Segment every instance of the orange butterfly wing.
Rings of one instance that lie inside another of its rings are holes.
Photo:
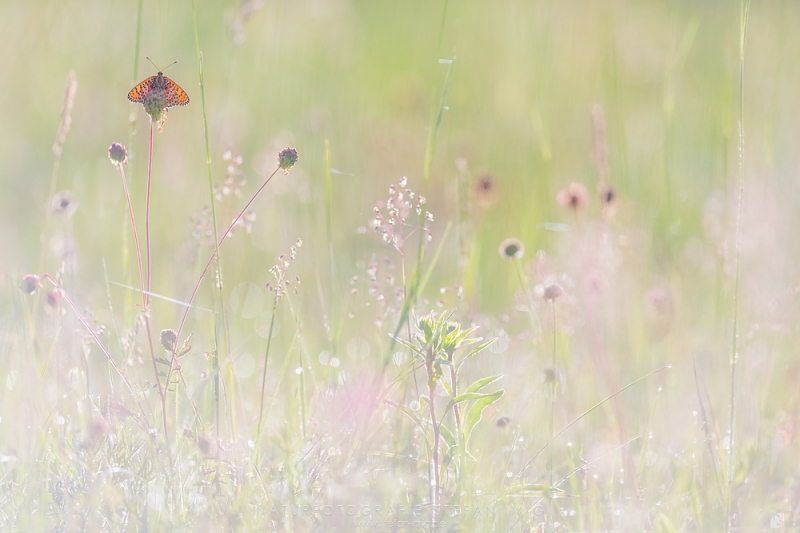
[[[158,80],[159,76],[152,76],[146,79],[134,87],[128,94],[128,98],[131,102],[138,103],[143,103],[148,94],[152,91],[157,90],[164,90],[166,99],[166,107],[181,106],[187,105],[190,101],[187,93],[176,83],[162,74],[160,80]]]
[[[167,97],[166,99],[167,107],[180,106],[187,105],[190,101],[187,93],[176,83],[170,79],[164,76],[166,83],[165,89]]]
[[[157,76],[151,76],[135,86],[128,94],[128,98],[131,102],[136,103],[142,103],[152,87],[152,82]]]

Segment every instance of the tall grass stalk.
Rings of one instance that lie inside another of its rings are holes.
[[[740,248],[741,228],[744,182],[744,65],[747,24],[750,10],[750,0],[740,0],[740,7],[739,86],[740,91],[738,137],[738,157],[739,179],[734,256],[734,285],[730,372],[731,391],[729,411],[729,443],[727,483],[726,515],[727,531],[731,533],[733,529],[732,516],[734,475],[735,471],[735,431],[736,369],[738,362],[738,321],[740,270]]]
[[[329,333],[331,348],[330,357],[335,357],[338,338],[339,326],[336,322],[338,316],[337,313],[334,282],[335,284],[335,265],[332,232],[332,187],[331,164],[330,142],[327,138],[325,141],[325,199],[326,233],[330,266],[330,296],[331,300],[330,304]]]
[[[258,455],[260,448],[259,446],[262,434],[262,428],[264,408],[265,387],[266,381],[268,359],[272,340],[275,316],[277,307],[277,293],[273,301],[272,311],[268,334],[267,343],[265,351],[260,400],[259,417],[257,426],[255,450]]]
[[[132,76],[131,85],[138,83],[138,66],[140,50],[143,0],[138,0],[136,30]],[[122,267],[126,277],[126,283],[131,286],[129,263],[128,226],[123,221],[122,230]],[[129,123],[130,124],[128,145],[129,155],[129,162],[133,160],[134,148],[134,137],[136,133],[136,112],[137,104],[131,102],[130,106]],[[129,324],[129,313],[132,306],[132,296],[130,292],[126,290],[125,294],[124,317],[124,323]]]
[[[551,365],[554,376],[551,391],[551,406],[549,424],[549,438],[553,439],[554,428],[555,410],[556,394],[558,383],[558,375],[556,363],[557,351],[557,326],[556,299],[551,300],[552,309],[553,331],[552,340],[553,338],[552,358]],[[553,456],[553,447],[548,445],[548,468],[550,476],[550,486],[553,487],[553,473],[554,469]]]
[[[427,232],[421,230],[418,247],[417,260],[411,279],[410,287],[406,294],[400,318],[390,342],[381,370],[378,377],[382,380],[387,366],[391,357],[394,352],[395,340],[402,330],[405,323],[408,319],[417,299],[420,289],[421,269],[424,258],[425,246],[427,239]],[[444,61],[448,65],[437,111],[432,118],[428,133],[423,171],[423,180],[421,194],[425,195],[428,186],[437,137],[446,107],[446,100],[451,80],[451,75],[455,59]],[[420,217],[422,224],[426,220],[427,208],[424,203]]]
[[[223,284],[221,258],[219,251],[219,240],[217,230],[217,223],[215,199],[212,176],[208,124],[205,101],[204,82],[203,57],[199,44],[199,36],[197,22],[195,1],[192,0],[193,27],[199,70],[199,80],[203,120],[207,173],[212,219],[213,233],[215,249],[214,254],[216,258],[216,284],[218,291],[219,303],[219,314],[222,320],[223,344],[227,355],[230,351],[227,319],[223,297]],[[235,435],[235,388],[231,380],[229,388],[230,394],[232,429]],[[219,346],[216,335],[218,329],[214,328],[215,335],[213,352],[218,368],[219,356]],[[213,306],[215,319],[218,315],[216,304]],[[218,379],[219,373],[215,372],[215,380]],[[214,407],[219,413],[219,404]],[[218,426],[218,413],[216,426]]]

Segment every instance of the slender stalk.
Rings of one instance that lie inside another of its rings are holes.
[[[262,432],[263,412],[265,391],[265,387],[267,371],[268,358],[271,345],[271,341],[273,333],[274,322],[277,305],[277,295],[274,299],[268,335],[267,344],[265,352],[264,367],[262,376],[262,380],[260,404],[258,426],[257,424],[256,443],[255,448],[257,453],[258,453]]]
[[[534,342],[538,335],[540,328],[536,318],[534,303],[523,269],[521,262],[519,258],[513,258],[512,260],[517,274],[520,285],[525,295],[529,309],[529,318],[531,329],[531,338]]]
[[[146,292],[143,292],[143,301],[144,305],[143,314],[154,373],[162,405],[162,410],[163,426],[165,443],[168,443],[168,433],[166,403],[166,393],[165,389],[162,385],[156,361],[149,318],[149,310],[151,287],[151,274],[152,270],[150,228],[150,204],[152,177],[152,169],[153,149],[155,121],[151,120],[150,127],[148,166],[146,189],[145,212],[146,267],[147,271],[146,280]],[[141,266],[141,257],[139,260]]]
[[[734,474],[735,428],[736,370],[738,359],[738,308],[740,273],[740,263],[739,259],[742,211],[744,186],[744,58],[747,24],[750,7],[750,0],[741,0],[740,5],[740,70],[739,83],[740,87],[739,118],[739,136],[738,140],[739,148],[739,184],[735,239],[734,260],[735,264],[732,325],[731,357],[730,362],[731,368],[730,377],[731,385],[729,421],[728,476],[728,485],[726,507],[727,532],[733,531],[732,515]]]
[[[555,398],[558,381],[557,376],[558,376],[556,364],[557,346],[557,320],[555,303],[555,299],[552,299],[553,335],[553,340],[552,361],[551,365],[554,376],[551,394],[551,407],[549,425],[549,432],[550,438],[552,441],[554,430],[555,404]],[[553,455],[552,446],[548,446],[548,468],[550,475],[550,486],[553,487]]]
[[[143,0],[138,0],[137,13],[136,33],[132,77],[132,85],[138,83],[138,65],[140,49]],[[122,237],[122,265],[126,278],[127,284],[131,284],[129,265],[129,251],[127,226],[123,222]],[[129,123],[130,123],[128,144],[129,158],[129,164],[134,158],[134,136],[136,133],[136,104],[131,102],[130,106]],[[125,323],[130,325],[129,316],[129,311],[132,307],[132,300],[130,291],[125,291],[125,300],[124,313]],[[142,291],[145,284],[141,284]]]
[[[298,346],[299,366],[300,370],[299,377],[300,412],[301,418],[301,435],[304,440],[306,437],[306,417],[305,394],[305,382],[304,377],[305,373],[303,356],[304,350],[304,344],[302,338],[302,331],[298,316],[295,310],[290,297],[286,294],[287,301],[295,323],[298,342]]]
[[[120,164],[118,167],[120,171],[124,191],[127,201],[133,236],[137,253],[138,267],[140,286],[143,298],[143,304],[146,304],[146,293],[140,247],[139,243],[138,234],[136,227],[134,213],[131,198],[127,184],[123,166]]]
[[[152,174],[153,145],[155,122],[151,119],[150,127],[148,166],[146,189],[145,212],[146,252],[146,264],[147,268],[146,285],[146,293],[143,294],[145,310],[149,307],[151,284],[151,254],[150,231],[150,202]]]
[[[426,363],[426,369],[428,374],[429,392],[429,408],[434,435],[434,439],[432,455],[433,480],[432,495],[432,525],[435,529],[437,513],[439,502],[439,448],[440,430],[436,418],[434,403],[434,398],[436,383],[433,379],[433,359],[430,357]]]
[[[222,322],[223,342],[226,354],[230,354],[230,348],[227,317],[224,304],[221,258],[219,251],[219,240],[217,232],[217,219],[212,174],[208,124],[205,101],[203,60],[203,56],[199,46],[199,37],[196,13],[195,1],[192,0],[193,25],[199,70],[199,80],[201,96],[201,104],[203,119],[208,184],[211,209],[213,233],[215,249],[214,254],[216,258],[216,278]],[[235,435],[235,411],[233,407],[235,403],[234,393],[235,389],[231,379],[230,392],[231,413],[232,421],[232,430]],[[216,341],[216,327],[215,330],[215,357],[219,357],[218,343]],[[216,306],[214,306],[214,316],[216,317]]]
[[[215,249],[211,254],[196,284],[190,297],[187,302],[177,333],[179,339],[189,313],[189,311],[201,284],[207,273],[210,266],[216,255],[216,251],[220,248],[235,226],[244,215],[255,200],[281,167],[277,167],[256,192],[241,211],[234,219],[220,239]]]
[[[451,363],[450,368],[451,382],[451,389],[454,397],[458,396],[457,379],[455,368],[455,365],[453,364],[453,353],[448,353],[448,359]],[[457,431],[456,435],[461,435],[461,425],[459,405],[454,403],[453,408],[453,412],[456,423]]]
[[[52,278],[49,274],[44,274],[40,277],[47,280],[58,290],[77,317],[90,334],[95,342],[100,348],[107,358],[110,364],[120,377],[130,392],[136,400],[142,414],[143,420],[146,425],[150,427],[146,412],[141,401],[140,395],[136,392],[124,373],[116,364],[97,334],[88,322],[80,313],[66,292],[57,281]]]

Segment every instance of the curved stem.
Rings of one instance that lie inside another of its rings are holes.
[[[212,252],[196,284],[190,297],[187,302],[177,333],[179,339],[190,309],[193,302],[197,294],[202,281],[205,277],[210,266],[216,255],[216,252],[222,245],[232,230],[273,177],[279,169],[278,166],[265,181],[241,211],[234,219],[228,228],[222,236]]]
[[[150,424],[139,394],[136,392],[124,373],[116,364],[108,351],[96,333],[86,319],[80,313],[64,289],[48,274],[44,274],[40,277],[49,281],[59,292],[76,315],[79,320],[90,334],[95,342],[100,348],[107,358],[110,364],[120,377],[130,392],[136,400],[142,414],[145,425],[150,429]]]

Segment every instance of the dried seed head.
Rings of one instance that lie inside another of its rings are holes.
[[[588,202],[588,192],[586,188],[583,184],[577,182],[573,182],[558,192],[557,197],[557,202],[559,206],[577,211],[585,206]]]
[[[524,246],[520,240],[512,237],[504,240],[500,245],[499,252],[502,258],[510,260],[523,258],[524,253]]]
[[[119,143],[112,143],[108,150],[108,155],[110,160],[114,166],[127,165],[127,160],[128,154],[125,146]]]
[[[556,283],[552,283],[547,285],[544,289],[543,296],[545,300],[550,301],[556,300],[562,296],[564,292],[562,287]]]
[[[32,295],[36,293],[41,286],[39,276],[32,274],[28,274],[23,277],[22,281],[20,286],[21,290],[27,294]]]
[[[287,175],[289,170],[296,164],[299,158],[297,150],[293,148],[287,147],[279,152],[278,157],[278,165]]]
[[[177,339],[177,334],[175,330],[169,329],[163,329],[160,334],[160,338],[161,344],[164,349],[169,352],[174,352]]]

